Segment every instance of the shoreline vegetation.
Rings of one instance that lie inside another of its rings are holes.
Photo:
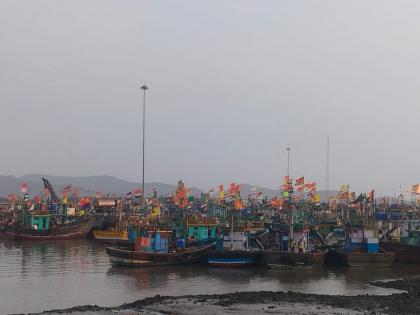
[[[379,281],[370,284],[377,286],[399,290],[403,292],[385,296],[371,295],[341,296],[309,294],[292,292],[240,292],[225,294],[174,296],[155,296],[128,303],[115,307],[103,307],[92,305],[87,305],[58,310],[52,310],[39,313],[29,313],[33,315],[40,315],[71,314],[75,315],[140,314],[180,314],[185,315],[201,313],[206,314],[324,314],[420,314],[420,277],[414,277],[385,282]]]

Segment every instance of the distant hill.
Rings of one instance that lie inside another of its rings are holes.
[[[68,177],[70,176],[57,176],[37,174],[31,174],[20,177],[8,176],[0,176],[0,197],[7,197],[10,192],[19,193],[22,181],[26,181],[28,185],[28,193],[32,196],[42,193],[43,187],[42,177],[46,178],[50,181],[57,193],[61,192],[67,185],[72,185],[80,189],[81,194],[86,194],[93,195],[97,190],[103,194],[112,193],[120,195],[131,191],[135,188],[139,188],[141,184],[122,180],[112,176]],[[250,185],[244,182],[241,186],[241,192],[242,198],[247,198],[248,194],[254,191],[262,191],[263,195],[268,197],[269,199],[280,195],[280,191],[268,188]],[[145,184],[146,194],[152,194],[154,188],[160,195],[167,195],[173,193],[176,189],[176,185],[165,184],[165,183],[154,182]],[[186,186],[192,189],[193,194],[196,196],[203,192],[199,189]],[[320,191],[323,200],[326,200],[326,191]],[[336,195],[337,191],[330,191],[330,195]]]
[[[43,187],[43,183],[41,179],[43,177],[47,178],[50,181],[57,193],[63,190],[66,186],[71,185],[79,188],[81,193],[93,195],[97,191],[106,194],[106,193],[125,194],[131,191],[135,188],[140,188],[141,184],[126,181],[110,176],[73,177],[63,176],[57,176],[37,174],[33,174],[20,177],[8,176],[0,176],[0,196],[5,197],[11,192],[19,192],[23,181],[27,182],[28,186],[28,192],[31,196],[42,193]],[[166,195],[171,193],[176,190],[176,185],[172,185],[163,183],[146,183],[145,188],[146,194],[151,194],[154,188],[161,195]],[[195,188],[191,188],[194,194],[200,194],[202,190]]]

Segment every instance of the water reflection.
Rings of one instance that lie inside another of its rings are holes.
[[[86,304],[94,304],[106,306],[116,305],[155,295],[218,294],[230,292],[262,290],[269,291],[292,291],[323,294],[391,294],[393,290],[369,286],[369,281],[396,279],[405,276],[420,274],[420,266],[397,265],[392,268],[375,268],[371,269],[355,268],[321,268],[314,270],[273,270],[261,268],[249,269],[228,269],[210,268],[205,265],[156,267],[148,268],[131,268],[111,266],[104,247],[83,241],[53,242],[52,243],[0,242],[0,313],[40,311],[47,309],[61,308]]]

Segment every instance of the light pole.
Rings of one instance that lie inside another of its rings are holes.
[[[291,148],[289,147],[287,147],[287,176],[290,177],[290,154]]]
[[[148,90],[148,86],[144,85],[140,87],[143,91],[143,122],[142,143],[142,208],[144,211],[145,203],[145,129],[146,119],[145,114],[146,114],[145,110],[146,106],[146,91]]]

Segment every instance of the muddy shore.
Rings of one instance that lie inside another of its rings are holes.
[[[136,301],[116,307],[103,307],[88,305],[59,310],[54,310],[31,314],[60,314],[85,315],[130,314],[179,314],[186,315],[199,313],[203,315],[208,314],[325,314],[420,314],[420,278],[411,278],[387,282],[376,282],[372,285],[401,290],[405,292],[386,296],[361,295],[357,296],[339,296],[307,294],[292,292],[241,292],[217,295],[194,295],[178,297],[168,296],[157,296]]]

